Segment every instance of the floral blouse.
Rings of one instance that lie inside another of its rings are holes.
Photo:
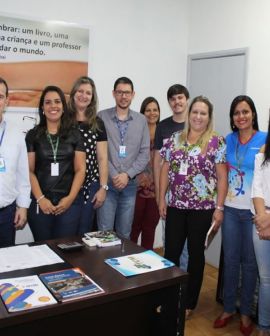
[[[217,192],[217,177],[215,164],[226,163],[226,146],[224,138],[214,133],[210,139],[205,153],[201,153],[201,148],[198,144],[190,145],[187,143],[179,143],[180,132],[175,132],[160,152],[163,159],[169,162],[169,169],[168,206],[180,209],[192,209],[196,210],[209,209],[214,209]]]

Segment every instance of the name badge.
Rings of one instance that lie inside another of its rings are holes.
[[[121,158],[125,158],[127,155],[126,150],[126,146],[120,145],[119,148],[119,157]]]
[[[6,171],[5,162],[3,157],[0,157],[0,172],[5,172]]]
[[[59,163],[51,163],[51,176],[59,176]]]
[[[187,175],[188,168],[188,164],[187,161],[181,161],[179,172],[180,175]]]

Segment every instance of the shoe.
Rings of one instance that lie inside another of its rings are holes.
[[[241,332],[244,336],[250,336],[254,328],[254,324],[252,322],[247,326],[245,326],[242,322],[241,320],[240,323],[240,328],[239,328]]]
[[[234,315],[227,316],[229,317],[221,318],[222,315],[218,317],[214,322],[214,323],[213,327],[216,328],[222,328],[224,327],[232,320],[233,316]]]

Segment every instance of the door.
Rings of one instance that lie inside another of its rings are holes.
[[[188,74],[187,83],[192,101],[195,96],[202,95],[206,96],[214,104],[214,118],[215,130],[220,134],[225,136],[230,132],[229,113],[230,105],[235,96],[246,93],[246,75],[247,53],[247,49],[238,49],[236,50],[223,51],[201,54],[188,55]],[[219,261],[221,241],[221,234],[219,229],[217,236],[212,242],[205,255],[207,263],[217,267],[219,266]]]

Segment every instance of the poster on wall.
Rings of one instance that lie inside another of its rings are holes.
[[[67,96],[75,80],[80,76],[88,74],[89,36],[89,28],[81,27],[75,24],[51,21],[40,21],[6,16],[0,14],[0,76],[6,80],[9,86],[9,111],[22,113],[24,128],[35,123],[35,118],[31,112],[36,112],[41,92],[48,85],[54,85],[59,86]]]

